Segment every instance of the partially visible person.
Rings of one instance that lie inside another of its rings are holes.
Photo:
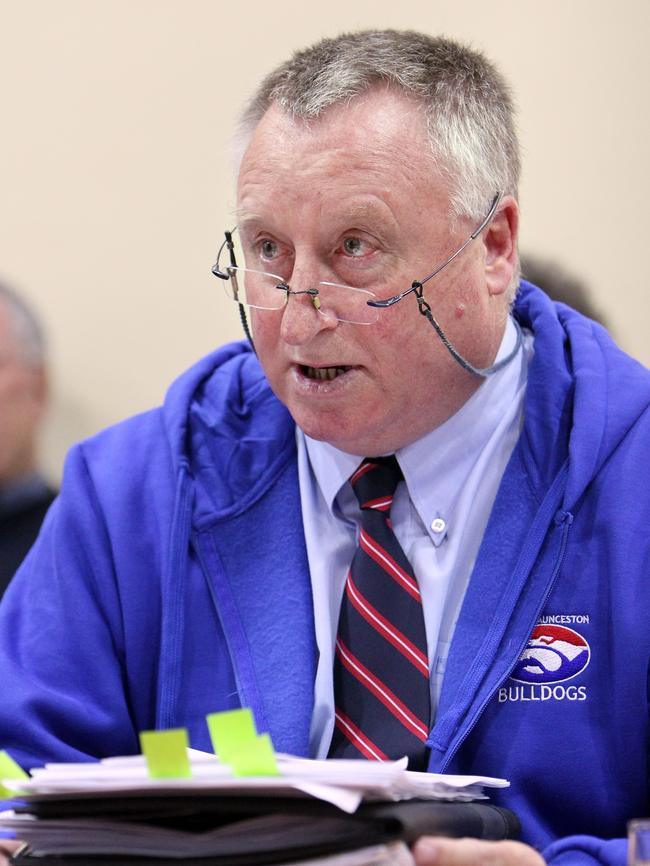
[[[609,329],[608,323],[602,313],[594,303],[587,287],[581,280],[556,261],[551,258],[523,253],[520,258],[521,273],[525,279],[543,289],[552,300],[564,303],[586,316],[598,322]]]
[[[35,540],[46,512],[56,493],[40,474],[37,467],[37,442],[39,429],[47,407],[47,382],[43,329],[30,307],[10,288],[0,283],[0,596]]]

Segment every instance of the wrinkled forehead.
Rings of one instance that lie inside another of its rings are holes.
[[[262,196],[292,195],[300,199],[312,196],[327,196],[328,192],[344,195],[348,190],[364,186],[381,196],[407,194],[434,179],[438,184],[444,174],[431,149],[424,110],[414,99],[390,89],[369,91],[346,102],[332,105],[315,118],[294,117],[274,104],[268,109],[253,132],[241,162],[238,179],[238,209],[245,210]]]
[[[426,113],[422,103],[395,88],[382,87],[371,89],[348,100],[334,103],[314,117],[294,116],[275,103],[270,106],[248,138],[242,153],[242,161],[262,147],[273,155],[287,153],[291,145],[309,142],[316,146],[335,145],[340,142],[356,144],[369,151],[377,147],[383,148],[393,146],[397,155],[405,144],[412,143],[422,159],[432,160],[433,155],[427,133]]]
[[[335,102],[312,115],[298,115],[284,109],[274,101],[254,126],[243,126],[238,129],[234,143],[235,166],[238,170],[244,155],[253,140],[270,127],[277,127],[292,135],[311,133],[316,135],[339,134],[341,129],[356,130],[367,139],[377,127],[386,126],[396,122],[401,133],[416,127],[426,130],[426,110],[424,104],[401,89],[386,83],[379,83],[358,94]]]

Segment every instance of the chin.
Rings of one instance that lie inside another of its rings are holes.
[[[363,435],[363,430],[350,429],[343,419],[339,417],[324,417],[315,416],[309,413],[293,412],[291,413],[297,425],[306,435],[315,440],[325,442],[340,450],[357,455],[361,455],[365,453],[355,446],[355,442],[361,442]]]

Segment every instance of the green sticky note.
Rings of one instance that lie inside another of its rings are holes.
[[[243,745],[255,740],[257,736],[254,720],[250,709],[240,709],[209,714],[206,718],[214,751],[222,763],[232,764],[232,760],[241,750]]]
[[[243,743],[231,760],[231,764],[234,776],[279,776],[274,750],[268,734],[263,734]]]
[[[234,776],[279,775],[275,755],[269,734],[257,736],[254,720],[250,709],[244,708],[235,710],[210,714],[206,718],[214,750],[221,762],[231,765]]]
[[[0,780],[5,779],[25,779],[29,778],[27,773],[16,763],[6,751],[2,750],[0,753]],[[7,789],[0,783],[0,798],[12,798],[16,796],[16,792]]]
[[[149,776],[154,779],[169,778],[188,778],[192,776],[187,751],[189,742],[186,728],[178,728],[159,731],[145,731],[140,733],[140,741],[142,752],[146,760]]]

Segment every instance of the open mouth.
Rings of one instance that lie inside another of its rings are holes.
[[[304,365],[300,365],[300,370],[303,375],[312,380],[331,381],[348,371],[351,367],[345,366],[313,367]]]

